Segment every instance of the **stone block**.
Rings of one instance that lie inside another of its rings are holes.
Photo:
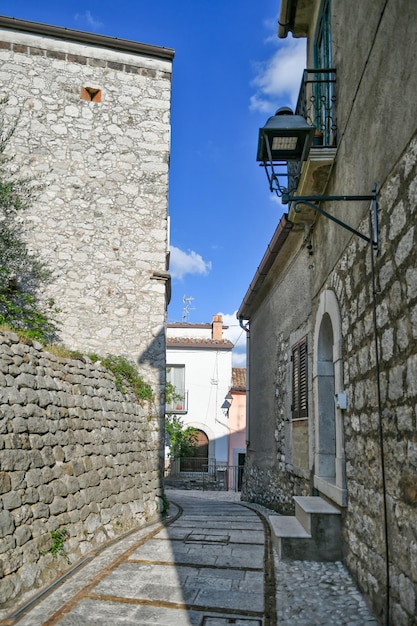
[[[59,496],[55,496],[49,507],[51,515],[57,515],[60,513],[66,512],[67,510],[67,502],[65,498]]]
[[[22,497],[22,502],[26,504],[33,504],[39,501],[39,493],[37,489],[32,487],[31,487],[24,489],[23,499]]]
[[[0,510],[0,538],[2,538],[13,533],[15,528],[15,523],[14,519],[12,515],[9,511],[5,510]]]
[[[31,463],[31,457],[28,451],[20,450],[10,450],[6,449],[1,451],[1,463],[3,471],[11,471],[26,470],[30,467]]]
[[[6,472],[2,471],[0,471],[0,494],[4,494],[9,491],[10,491],[11,487],[11,483],[10,474]]]
[[[10,510],[17,509],[22,503],[22,498],[20,493],[16,491],[10,491],[2,495],[2,502],[4,510]]]
[[[32,535],[30,527],[27,525],[22,525],[17,528],[15,532],[15,536],[17,545],[20,546],[24,545],[26,543],[31,539]]]
[[[41,518],[48,518],[50,513],[50,511],[49,507],[46,503],[40,502],[32,505],[31,509],[32,511],[32,515],[34,520]]]

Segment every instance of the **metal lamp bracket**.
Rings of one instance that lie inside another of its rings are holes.
[[[373,250],[377,254],[379,253],[378,218],[377,185],[374,183],[371,195],[333,196],[293,196],[284,192],[282,195],[282,202],[285,204],[291,203],[295,212],[301,212],[297,205],[305,205],[322,215],[328,218],[344,228],[372,245]],[[372,213],[373,219],[370,223],[370,237],[357,230],[336,217],[332,215],[316,204],[316,203],[328,201],[334,202],[341,201],[349,202],[362,201],[368,201],[372,201]]]

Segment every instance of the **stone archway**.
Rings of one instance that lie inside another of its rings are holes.
[[[318,337],[317,352],[317,427],[316,474],[329,482],[335,483],[336,477],[336,422],[334,397],[335,393],[335,375],[333,357],[333,329],[329,315],[326,313],[322,318]]]
[[[317,313],[314,338],[313,382],[315,429],[315,465],[314,486],[321,493],[340,505],[346,505],[347,499],[345,467],[343,413],[336,403],[335,397],[343,391],[342,334],[339,308],[335,293],[330,290],[326,290],[321,294]]]

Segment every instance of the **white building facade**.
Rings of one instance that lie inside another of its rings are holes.
[[[223,323],[221,315],[215,315],[211,324],[172,323],[167,325],[167,380],[173,384],[176,390],[176,398],[167,408],[167,414],[176,414],[182,419],[184,426],[191,426],[199,430],[199,445],[196,454],[198,458],[206,459],[217,466],[226,466],[228,462],[228,442],[229,436],[227,395],[230,391],[232,380],[232,343],[223,337]]]

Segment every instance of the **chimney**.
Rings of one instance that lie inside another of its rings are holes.
[[[223,338],[223,320],[222,315],[215,315],[213,316],[212,327],[212,339],[215,340],[222,340]]]

